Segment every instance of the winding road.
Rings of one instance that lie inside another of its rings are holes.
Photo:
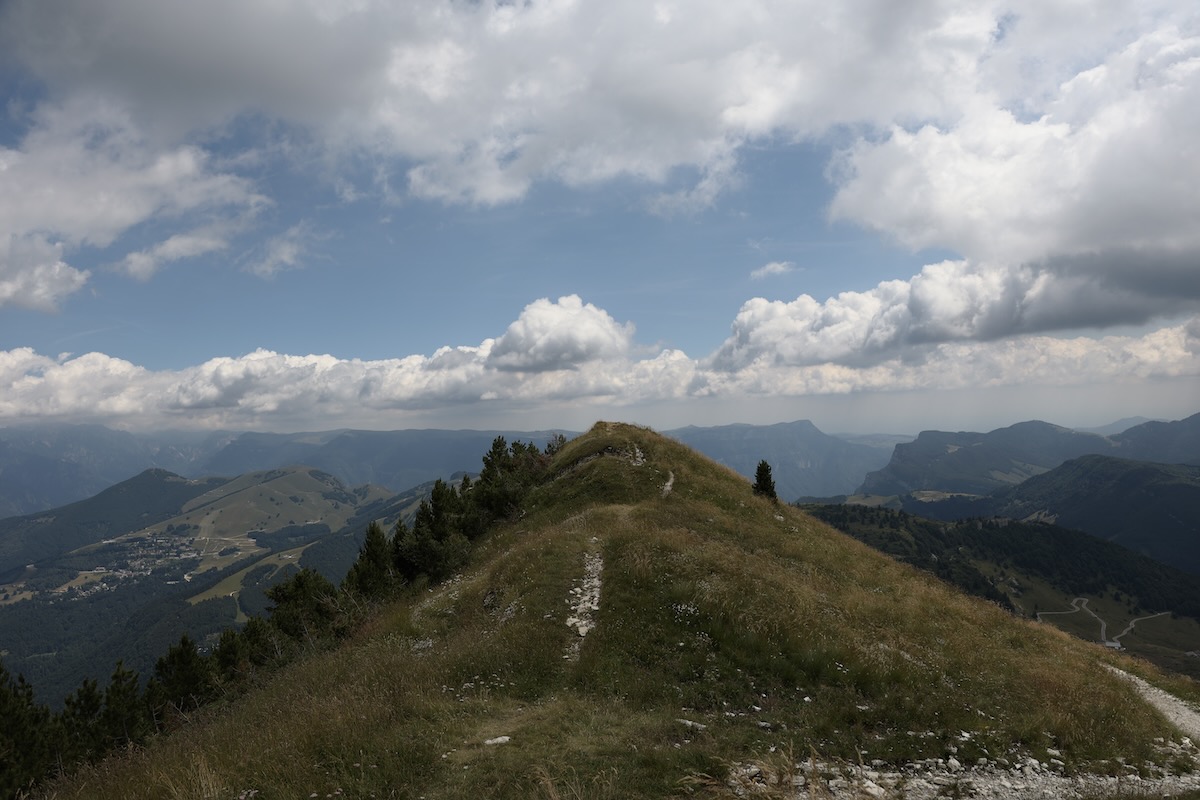
[[[1139,622],[1168,614],[1171,612],[1160,612],[1131,620],[1125,629],[1111,640],[1107,639],[1107,622],[1088,606],[1089,598],[1077,597],[1071,601],[1072,610],[1055,612],[1038,612],[1036,617],[1039,622],[1044,621],[1043,616],[1075,614],[1082,611],[1087,613],[1097,620],[1100,626],[1100,636],[1099,641],[1105,644],[1115,644],[1120,646],[1120,639],[1134,630],[1135,625]]]

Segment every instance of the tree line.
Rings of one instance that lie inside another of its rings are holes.
[[[477,480],[465,476],[457,486],[437,479],[429,497],[421,501],[409,525],[401,518],[389,532],[376,522],[369,523],[357,558],[338,587],[312,568],[304,567],[266,592],[271,604],[265,617],[251,617],[241,629],[225,628],[215,643],[204,649],[186,633],[160,657],[147,681],[118,661],[106,688],[88,678],[66,698],[58,714],[36,701],[32,687],[21,675],[14,677],[0,665],[0,798],[14,798],[45,780],[117,750],[140,746],[152,737],[176,729],[206,704],[241,693],[261,678],[304,653],[331,646],[354,630],[374,605],[398,595],[410,586],[441,582],[467,563],[474,544],[496,521],[515,517],[526,494],[546,477],[551,457],[566,441],[560,434],[541,449],[532,443],[512,442],[498,436],[485,456]]]

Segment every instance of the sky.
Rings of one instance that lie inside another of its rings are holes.
[[[1081,427],[1133,416],[1175,419],[1200,411],[1200,7],[1191,1],[1016,0],[1012,2],[531,0],[209,0],[0,0],[0,425],[89,421],[126,429],[324,430],[338,428],[585,428],[598,419],[632,421],[658,428],[810,419],[826,432],[915,432],[928,428],[986,430],[1032,418]]]

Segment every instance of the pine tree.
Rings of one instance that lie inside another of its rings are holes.
[[[757,466],[755,480],[753,487],[754,494],[765,497],[774,501],[778,500],[770,466],[767,461],[761,460]]]
[[[78,762],[95,760],[107,750],[102,721],[104,696],[94,679],[85,679],[78,688],[64,699],[64,707],[57,720],[60,733],[60,758],[65,768]]]
[[[166,655],[159,658],[156,664],[153,678],[146,691],[152,706],[161,721],[176,714],[187,714],[213,698],[215,688],[211,662],[200,653],[195,642],[185,632],[177,644],[170,647]]]
[[[212,655],[217,676],[222,683],[233,683],[242,677],[250,666],[249,649],[246,639],[241,632],[233,628],[225,628],[221,633],[217,645],[212,651]]]
[[[54,765],[55,755],[52,745],[51,716],[47,708],[35,702],[32,686],[20,675],[15,681],[0,663],[0,797],[16,796],[49,774]]]
[[[271,621],[280,632],[298,641],[309,640],[329,634],[332,630],[337,612],[334,601],[337,590],[329,580],[313,569],[305,567],[285,581],[272,587],[265,594],[275,604],[270,608]]]
[[[348,572],[342,584],[342,589],[366,598],[381,598],[386,596],[393,590],[394,576],[391,548],[384,530],[377,522],[371,522],[368,526],[365,539],[357,559]]]
[[[104,695],[104,706],[101,716],[101,726],[107,748],[114,749],[143,742],[150,733],[150,720],[147,705],[141,691],[138,673],[124,667],[123,662],[118,661]]]

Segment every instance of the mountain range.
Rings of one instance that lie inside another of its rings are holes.
[[[985,496],[947,496],[925,493],[903,496],[898,503],[908,512],[937,519],[952,520],[974,517],[994,517],[1047,522],[1082,531],[1200,576],[1200,467],[1181,464],[1162,464],[1097,455],[1087,455],[1073,459],[1014,486],[1000,488]]]
[[[325,471],[351,487],[370,483],[395,491],[477,467],[479,456],[498,435],[544,443],[557,432],[468,431],[430,430],[374,431],[339,430],[282,434],[246,432],[134,434],[93,425],[56,424],[0,429],[0,517],[28,514],[83,499],[152,467],[162,469],[190,478],[241,475],[250,472],[302,465]]]
[[[227,684],[214,705],[191,711],[174,732],[49,785],[40,796],[96,800],[193,795],[220,797],[536,797],[656,798],[672,796],[903,796],[911,791],[960,795],[1030,789],[1037,796],[1061,796],[1083,789],[1099,795],[1135,775],[1139,791],[1200,784],[1164,775],[1194,769],[1195,757],[1178,730],[1140,696],[1128,673],[1193,700],[1200,698],[1196,685],[958,592],[944,583],[855,541],[796,508],[755,495],[745,478],[667,437],[633,426],[602,423],[539,460],[514,508],[472,544],[460,567],[444,579],[414,572],[370,602],[330,593],[321,613],[368,604],[373,612],[324,648],[310,647],[300,660],[244,684]],[[218,668],[214,659],[182,644],[173,650],[200,672]],[[365,543],[356,564],[389,564],[385,555],[372,557]]]
[[[896,444],[888,465],[868,475],[855,493],[862,495],[890,496],[925,491],[982,495],[1003,487],[1012,486],[1079,456],[1095,454],[1162,463],[1200,465],[1200,413],[1175,422],[1146,422],[1110,436],[1080,432],[1039,421],[1029,421],[986,433],[923,431],[913,442]]]
[[[149,468],[163,469],[185,477],[229,476],[302,464],[327,472],[349,486],[372,484],[395,491],[478,468],[479,457],[497,436],[543,444],[562,431],[435,430],[364,431],[359,430],[289,433],[179,433],[135,434],[94,425],[57,424],[0,429],[0,518],[28,514],[84,499]],[[750,477],[762,458],[774,465],[777,488],[783,498],[852,492],[865,474],[886,464],[896,437],[874,440],[871,446],[824,434],[806,420],[767,426],[737,425],[708,428],[689,427],[665,432]]]
[[[778,496],[789,501],[807,495],[831,495],[845,493],[860,482],[864,474],[884,466],[888,460],[895,439],[885,439],[881,445],[866,445],[823,433],[808,420],[760,426],[748,425],[732,425],[712,427],[687,427],[663,432],[669,436],[748,477],[753,477],[760,459],[770,463]]]
[[[83,677],[103,677],[115,653],[128,654],[129,664],[144,671],[171,636],[184,628],[200,639],[267,609],[266,590],[301,567],[312,567],[336,583],[350,566],[369,522],[409,519],[432,487],[432,479],[399,492],[372,483],[350,484],[323,468],[261,466],[310,458],[350,475],[397,477],[428,452],[444,478],[477,470],[495,432],[402,431],[386,432],[334,431],[325,433],[218,436],[156,451],[196,469],[197,463],[253,468],[235,477],[189,478],[155,467],[76,503],[0,521],[0,645],[6,662],[33,680],[50,697],[60,697]],[[970,517],[1001,517],[1078,528],[1174,566],[1200,573],[1200,469],[1099,456],[1081,456],[1011,484],[1018,461],[1030,473],[1085,444],[1121,452],[1187,456],[1198,416],[1176,423],[1144,423],[1108,438],[1033,422],[983,434],[925,432],[912,443],[882,440],[896,449],[889,464],[872,475],[923,474],[927,489],[879,501],[920,516],[950,521]],[[772,462],[782,498],[796,496],[797,487],[847,490],[864,473],[887,458],[887,448],[847,442],[803,421],[777,425],[678,429],[667,434],[748,477],[762,458]],[[106,463],[78,444],[72,452],[78,464],[127,464],[154,454],[134,436],[85,427],[81,441],[120,445]],[[45,453],[71,439],[66,430],[40,440]],[[88,637],[116,620],[127,620],[111,636]],[[962,488],[983,488],[1000,483],[991,495],[965,494]]]

